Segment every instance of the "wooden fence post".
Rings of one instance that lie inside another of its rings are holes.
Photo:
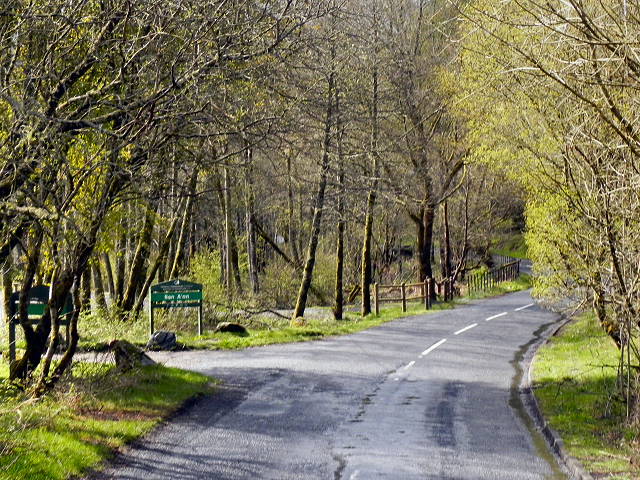
[[[430,305],[432,305],[432,302],[435,296],[435,279],[431,278],[428,279],[429,287],[428,286],[430,301]]]
[[[424,305],[426,310],[429,310],[430,306],[430,301],[428,283],[428,279],[425,279],[422,286],[422,290],[424,297]]]
[[[404,283],[401,284],[402,305],[402,311],[403,313],[406,312],[407,308],[406,291],[406,284]]]
[[[375,316],[379,315],[379,294],[378,283],[374,283],[374,306]]]

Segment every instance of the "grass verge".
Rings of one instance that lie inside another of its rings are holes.
[[[532,365],[533,388],[541,410],[550,427],[558,432],[565,443],[568,452],[580,461],[595,479],[619,480],[626,479],[631,480],[640,479],[638,439],[638,430],[627,421],[625,406],[614,396],[619,356],[619,352],[591,315],[583,315],[568,323],[539,350]]]
[[[424,306],[418,303],[409,303],[406,312],[402,312],[401,307],[392,306],[381,309],[379,315],[369,315],[365,317],[348,313],[343,320],[334,320],[329,309],[326,316],[319,315],[320,318],[306,319],[303,326],[291,327],[288,320],[273,322],[266,327],[258,328],[248,328],[247,333],[213,333],[207,332],[201,337],[190,335],[181,335],[181,342],[186,348],[205,349],[235,349],[281,343],[288,343],[314,340],[330,336],[349,334],[368,329],[399,318],[413,315],[426,313]],[[437,303],[429,311],[439,311],[446,309],[454,308],[455,302]]]
[[[117,449],[146,433],[188,399],[212,390],[213,380],[200,374],[158,366],[146,367],[123,373],[109,365],[75,363],[72,379],[68,379],[51,395],[36,401],[30,400],[5,381],[0,384],[0,398],[2,403],[0,417],[3,427],[0,431],[0,480],[61,480],[80,475],[88,469],[96,467]]]

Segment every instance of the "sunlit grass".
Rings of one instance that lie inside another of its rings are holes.
[[[625,405],[616,398],[616,380],[619,357],[619,351],[590,315],[583,315],[564,327],[559,335],[553,337],[540,350],[533,365],[534,391],[542,411],[550,426],[560,434],[570,454],[577,458],[596,478],[619,479],[640,479],[640,469],[638,465],[638,431],[627,423]]]
[[[211,379],[199,374],[159,366],[145,367],[124,373],[118,372],[114,366],[100,365],[76,364],[73,379],[67,379],[53,394],[36,401],[28,399],[27,395],[11,386],[5,379],[0,385],[0,398],[2,402],[0,417],[3,427],[0,431],[0,479],[15,480],[61,480],[80,475],[89,468],[94,468],[111,455],[114,450],[145,434],[186,400],[198,394],[211,391],[213,383]],[[2,375],[8,373],[3,367]]]
[[[407,312],[403,312],[399,306],[390,306],[381,309],[379,315],[372,314],[365,317],[351,313],[346,315],[343,320],[334,320],[328,308],[324,317],[305,320],[304,326],[291,327],[288,320],[273,321],[270,326],[256,329],[248,328],[247,333],[215,333],[207,332],[201,337],[185,335],[180,335],[180,342],[187,348],[210,349],[235,349],[281,343],[287,343],[309,341],[330,336],[349,334],[364,330],[400,318],[412,315],[434,312],[455,307],[455,303],[436,303],[430,310],[426,310],[421,303],[408,303]],[[319,317],[316,312],[315,317]]]

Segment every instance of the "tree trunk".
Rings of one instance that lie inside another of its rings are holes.
[[[29,292],[33,285],[33,282],[40,258],[40,251],[42,243],[42,231],[36,226],[34,230],[35,237],[34,242],[27,242],[29,251],[24,250],[27,260],[19,293],[17,315],[26,340],[26,348],[23,357],[10,366],[10,380],[26,380],[29,376],[39,365],[51,327],[51,320],[45,307],[45,313],[34,330],[28,317]]]
[[[239,266],[239,258],[234,228],[231,201],[231,182],[228,165],[224,167],[224,181],[223,202],[225,222],[225,283],[229,300],[233,299],[235,292],[241,294],[242,290]]]
[[[344,289],[343,282],[344,270],[344,239],[345,223],[343,219],[339,219],[337,227],[336,256],[336,265],[335,288],[333,312],[334,318],[336,320],[343,320]]]
[[[374,210],[376,201],[379,178],[379,163],[378,140],[379,131],[378,118],[378,72],[376,67],[373,71],[372,94],[371,129],[371,157],[372,167],[371,171],[372,177],[371,185],[367,199],[365,223],[362,253],[362,273],[361,285],[362,295],[361,314],[364,316],[371,314],[371,296],[370,287],[373,282],[372,267],[372,254],[371,249],[373,230]]]
[[[361,286],[362,294],[361,315],[364,316],[371,314],[371,292],[370,287],[373,282],[372,267],[372,255],[371,251],[373,222],[373,212],[376,199],[376,194],[373,190],[369,192],[367,201],[364,234],[362,254],[362,273]]]
[[[345,221],[344,217],[345,213],[344,197],[345,193],[345,177],[342,150],[342,136],[343,132],[340,117],[340,110],[337,95],[336,93],[336,113],[337,147],[338,174],[337,177],[338,195],[337,202],[337,213],[338,217],[336,247],[336,265],[335,286],[333,311],[334,319],[338,320],[342,320],[343,316],[344,292],[343,280],[344,274],[344,243]]]
[[[190,179],[189,189],[181,227],[176,246],[176,251],[173,263],[169,276],[169,278],[178,278],[180,268],[184,262],[184,254],[191,217],[196,191],[198,175],[198,168],[195,166]]]
[[[70,290],[73,301],[74,308],[70,318],[69,332],[69,336],[67,348],[61,358],[49,380],[41,385],[45,388],[41,391],[37,390],[37,395],[45,393],[54,387],[64,373],[70,366],[78,344],[79,336],[77,325],[79,314],[79,307],[80,301],[79,292],[76,284],[74,284]]]
[[[225,164],[224,171],[223,206],[224,210],[225,226],[225,283],[227,294],[230,300],[233,298],[232,265],[232,231],[230,205],[230,181],[228,168]]]
[[[49,375],[50,369],[54,354],[59,344],[60,340],[59,329],[60,329],[59,310],[55,297],[50,293],[49,309],[51,321],[51,331],[49,339],[49,346],[45,355],[42,361],[42,365],[39,382],[36,391],[43,390],[46,381]],[[51,280],[51,285],[56,283],[55,272]]]
[[[115,261],[115,288],[112,294],[112,305],[121,305],[123,297],[127,262],[127,244],[128,246],[127,234],[129,227],[128,217],[121,219],[121,223],[122,232],[118,238],[116,245],[115,252],[116,256]]]
[[[247,149],[247,160],[245,184],[246,194],[246,206],[245,223],[247,254],[247,259],[249,274],[249,281],[252,294],[256,296],[259,292],[258,263],[256,245],[256,235],[254,218],[255,202],[255,195],[253,189],[253,177],[252,152],[250,148]]]
[[[428,278],[432,278],[433,274],[431,264],[433,240],[433,231],[435,215],[435,206],[430,204],[425,204],[421,209],[417,215],[410,215],[416,226],[417,232],[418,265],[419,277],[419,281],[422,282]]]
[[[287,155],[287,181],[288,203],[288,241],[290,245],[291,253],[294,262],[299,266],[302,264],[299,251],[298,244],[299,240],[298,229],[294,220],[296,203],[294,199],[293,184],[292,168],[291,155]]]
[[[83,272],[81,279],[81,312],[87,312],[91,310],[91,295],[92,291],[91,276],[91,269],[89,268]]]
[[[234,285],[235,291],[239,294],[243,293],[240,270],[239,254],[239,250],[237,240],[236,229],[234,223],[232,223],[231,238],[231,264],[232,268]]]
[[[174,235],[177,226],[179,215],[176,215],[173,220],[169,228],[161,245],[160,246],[158,254],[147,275],[145,282],[141,288],[141,292],[137,299],[135,304],[132,309],[135,318],[137,318],[141,310],[145,298],[156,274],[163,263],[166,259],[168,253],[171,240]]]
[[[142,282],[145,277],[144,272],[144,267],[149,253],[153,229],[155,221],[155,209],[148,205],[146,212],[143,226],[138,241],[138,245],[130,267],[130,273],[127,284],[120,307],[125,312],[131,311],[136,299],[136,294],[139,290]]]
[[[329,152],[331,140],[331,134],[334,111],[335,72],[333,70],[329,76],[329,82],[327,96],[327,106],[324,133],[323,150],[320,168],[320,175],[315,200],[314,211],[310,235],[302,278],[296,304],[291,321],[293,326],[296,319],[304,316],[309,291],[311,284],[316,255],[317,246],[319,241],[322,213],[324,206],[325,194],[329,169]]]
[[[161,276],[162,277],[168,280],[174,278],[171,276],[173,264],[169,259],[175,258],[177,241],[174,237],[170,242],[169,249],[167,255],[167,261],[163,265],[164,270]]]
[[[451,283],[452,275],[451,254],[450,237],[448,217],[448,202],[444,201],[442,205],[443,225],[443,244],[441,247],[441,269],[445,287],[444,296],[445,301],[453,299],[453,289]]]
[[[107,288],[109,293],[110,299],[110,304],[112,305],[116,304],[115,301],[115,290],[114,279],[112,270],[111,261],[108,252],[102,252],[102,258],[105,269],[107,284]]]
[[[95,261],[92,264],[93,281],[95,293],[96,304],[99,309],[105,311],[107,310],[107,305],[106,303],[104,286],[99,262]]]
[[[3,314],[2,318],[6,322],[10,320],[10,305],[9,303],[11,294],[13,293],[13,256],[10,254],[8,254],[5,259],[2,277],[3,305],[2,303]]]

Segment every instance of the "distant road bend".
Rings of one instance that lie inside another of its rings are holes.
[[[118,456],[112,468],[89,478],[112,479],[238,480],[243,479],[288,480],[412,480],[416,479],[461,480],[555,480],[567,478],[528,421],[517,395],[519,364],[527,348],[557,319],[555,315],[536,306],[527,292],[520,292],[476,302],[452,310],[409,317],[357,334],[305,343],[272,346],[233,351],[208,351],[157,353],[153,357],[167,365],[198,371],[224,381],[220,389]]]

